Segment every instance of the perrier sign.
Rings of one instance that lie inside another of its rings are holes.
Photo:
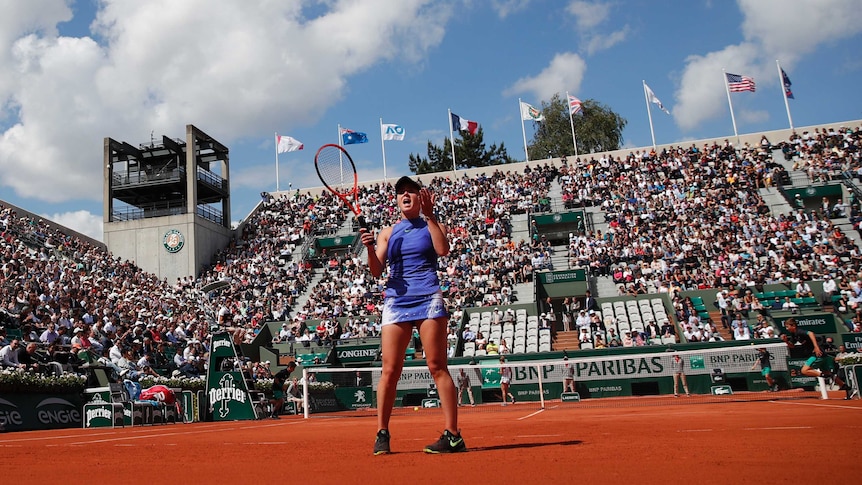
[[[236,352],[230,334],[226,332],[213,334],[210,350],[209,366],[207,376],[207,395],[208,405],[214,421],[250,420],[255,418],[255,413],[244,378],[236,365],[237,359]]]

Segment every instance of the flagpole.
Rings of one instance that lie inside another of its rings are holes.
[[[449,127],[450,135],[450,141],[453,163],[453,172],[457,173],[457,168],[456,164],[454,144],[455,144],[454,139],[452,123],[452,116],[451,109],[447,109],[448,113],[448,118],[447,123]]]
[[[338,141],[338,146],[343,148],[342,139],[342,128],[339,122],[337,125]],[[341,152],[339,152],[340,171],[342,182],[342,186],[344,181],[344,176],[343,157]]]
[[[737,146],[739,143],[739,137],[735,120],[729,87],[727,80],[726,71],[724,68],[722,68],[723,78],[730,110],[732,121],[734,133],[737,141]]]
[[[520,121],[521,120],[522,127],[522,131],[524,146],[526,163],[530,161],[527,146],[525,131],[524,121],[522,113],[522,103],[521,98],[518,98],[519,116]]]
[[[776,60],[776,65],[778,70],[779,80],[779,85],[782,91],[782,96],[783,96],[789,123],[790,129],[793,130],[794,128],[789,105],[789,101],[787,95],[787,89],[784,84],[784,76],[778,60]]]
[[[643,91],[645,98],[646,105],[648,113],[649,124],[650,128],[652,143],[654,150],[657,151],[656,143],[654,133],[653,118],[652,120],[651,113],[650,102],[649,97],[646,91],[647,87],[646,88],[645,80],[642,80],[643,86]]]
[[[278,136],[276,131],[275,133],[275,164],[276,192],[279,192],[279,171],[278,150]]]
[[[385,143],[383,133],[383,129],[382,116],[380,119],[381,144],[382,151],[383,169],[384,187],[387,181],[386,163],[385,150]]]
[[[570,119],[571,131],[574,149],[575,157],[578,158],[578,151],[575,134],[575,129],[573,121],[573,114],[571,110],[570,102],[569,97],[569,93],[570,92],[566,91],[566,107],[570,114]]]

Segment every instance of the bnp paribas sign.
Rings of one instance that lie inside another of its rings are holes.
[[[209,409],[214,421],[244,420],[256,419],[255,412],[244,377],[236,364],[237,357],[231,336],[228,332],[213,334],[211,345],[206,391]]]

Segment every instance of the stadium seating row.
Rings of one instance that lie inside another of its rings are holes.
[[[497,324],[493,323],[493,312],[472,313],[466,325],[476,334],[482,333],[488,342],[498,343],[505,341],[512,354],[536,352],[546,352],[551,350],[551,334],[549,328],[539,328],[539,317],[532,315],[528,316],[525,309],[517,309],[513,321],[501,322]],[[486,354],[485,349],[477,348],[474,342],[465,342],[463,356],[478,356]]]

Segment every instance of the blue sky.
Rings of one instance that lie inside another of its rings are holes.
[[[386,141],[387,176],[407,174],[407,158],[412,152],[425,156],[428,140],[439,145],[448,134],[447,109],[482,125],[487,145],[504,143],[512,157],[524,159],[518,98],[538,107],[556,92],[595,99],[626,118],[625,145],[632,147],[652,144],[641,81],[645,80],[672,114],[652,110],[658,144],[713,137],[723,139],[733,133],[720,69],[755,78],[758,92],[733,94],[738,131],[744,133],[789,127],[774,60],[778,59],[791,79],[796,99],[789,101],[795,127],[862,119],[862,56],[862,27],[851,13],[862,11],[862,0],[753,0],[725,1],[385,0],[329,1],[201,0],[131,2],[116,0],[0,0],[4,15],[0,22],[0,198],[101,239],[102,139],[107,136],[134,144],[149,141],[150,134],[183,137],[185,124],[193,124],[225,143],[231,149],[232,215],[235,220],[249,214],[263,190],[275,190],[274,132],[303,141],[305,150],[279,155],[280,186],[318,186],[312,159],[317,146],[337,142],[337,125],[368,133],[369,143],[349,147],[364,180],[383,178],[379,122],[400,124],[406,131],[405,141]]]

